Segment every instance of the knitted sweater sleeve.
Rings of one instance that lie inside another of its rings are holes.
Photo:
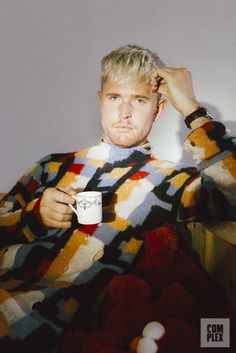
[[[39,207],[41,199],[42,190],[40,191],[41,187],[43,190],[44,180],[48,177],[47,169],[50,159],[50,155],[49,155],[34,164],[19,180],[16,184],[0,203],[0,245],[6,245],[17,242],[21,243],[33,241],[36,238],[49,235],[50,231],[42,224],[39,212]]]
[[[185,185],[181,189],[181,197],[177,220],[179,221],[192,220],[201,221],[213,219],[230,220],[236,220],[236,138],[229,135],[226,130],[223,124],[218,122],[209,122],[190,133],[185,142],[186,149],[193,153],[193,158],[197,164],[198,171],[193,173],[191,177],[186,179]]]

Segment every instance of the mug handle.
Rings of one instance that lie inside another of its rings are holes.
[[[76,209],[70,204],[67,205],[74,211],[74,212],[78,217],[78,213]],[[77,196],[71,195],[75,200],[77,200],[76,197]]]

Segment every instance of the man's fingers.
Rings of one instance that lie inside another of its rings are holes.
[[[63,222],[71,221],[72,217],[71,211],[70,213],[68,213],[56,212],[60,209],[54,207],[53,209],[49,207],[45,206],[46,207],[42,206],[41,210],[41,214],[42,214],[44,219],[50,219],[54,221]],[[70,209],[68,206],[67,207]]]
[[[155,77],[152,77],[151,79],[151,83],[152,91],[154,92],[158,92],[158,90],[162,82],[163,82],[163,78],[159,76]]]
[[[59,213],[60,212],[53,212],[53,214],[52,219],[56,221],[62,222],[71,221],[72,217],[72,215]]]
[[[70,195],[60,190],[56,190],[55,197],[54,201],[55,201],[65,204],[73,204],[75,202],[74,198]]]
[[[46,198],[43,202],[43,199],[41,203],[42,207],[44,207],[49,211],[54,211],[58,213],[65,214],[69,214],[69,215],[73,213],[72,209],[68,206],[68,204],[72,204],[76,201],[72,198],[71,202],[70,203],[68,198],[68,203],[64,202],[66,201],[66,197],[62,194],[62,196],[60,192],[60,194],[58,194],[52,199],[48,199]]]
[[[199,106],[199,102],[197,101],[193,91],[192,76],[191,72],[187,68],[183,67],[179,68],[175,67],[163,67],[161,68],[157,68],[153,75],[153,80],[150,82],[153,82],[153,91],[164,95],[168,98],[175,109],[180,112],[184,115],[188,115],[190,110],[190,112],[194,110],[194,107]],[[163,79],[160,83],[158,88],[158,77],[161,77]]]
[[[188,72],[190,71],[186,68],[182,67],[183,68],[171,67],[158,67],[152,76],[153,77],[157,79],[159,78],[163,79],[167,79],[172,75],[177,73],[177,74],[181,72]]]
[[[168,99],[168,90],[166,82],[164,79],[158,76],[157,78],[152,78],[151,83],[152,91],[158,93],[165,95]]]
[[[169,74],[171,71],[171,69],[169,68],[162,68],[158,67],[152,76],[153,77],[157,79],[160,78],[158,79],[166,78]]]
[[[54,188],[49,188],[44,191],[44,199],[48,201],[52,201],[67,204],[73,204],[75,200],[74,199],[73,197],[62,190]]]
[[[76,195],[76,191],[70,186],[64,186],[66,187],[61,187],[57,189],[61,191],[62,191],[70,195]]]
[[[60,213],[66,215],[71,215],[73,212],[71,208],[67,205],[63,203],[56,202],[51,205],[53,207],[51,207],[55,212]]]
[[[54,220],[50,218],[45,218],[44,220],[44,224],[49,227],[56,228],[64,228],[62,229],[70,228],[71,226],[71,221],[62,221],[64,222],[60,221]]]
[[[157,90],[157,92],[167,97],[168,99],[168,89],[166,83],[163,81],[159,86]]]
[[[162,94],[168,93],[165,87],[163,86],[166,86],[166,81],[175,68],[157,68],[153,75],[152,74],[151,80],[152,90]],[[164,93],[163,91],[164,88]]]

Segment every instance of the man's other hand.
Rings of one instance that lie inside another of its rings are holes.
[[[197,109],[200,105],[198,101],[196,100],[193,89],[192,78],[191,72],[185,68],[158,68],[153,75],[151,79],[151,84],[153,92],[156,92],[162,94],[168,98],[175,109],[182,113],[185,117]]]

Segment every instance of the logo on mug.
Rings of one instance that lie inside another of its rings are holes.
[[[77,205],[81,208],[85,209],[84,210],[91,207],[92,205],[99,206],[101,205],[101,203],[97,198],[93,201],[89,201],[85,199],[80,200]]]
[[[75,195],[71,196],[76,200],[76,204],[75,207],[69,203],[69,207],[74,211],[77,216],[78,223],[83,224],[96,224],[101,223],[102,219],[102,193],[97,191],[83,191],[85,192],[80,192]]]

